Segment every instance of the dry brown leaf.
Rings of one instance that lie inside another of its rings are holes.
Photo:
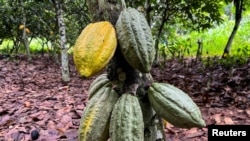
[[[3,137],[5,133],[4,131],[0,131],[0,137]]]
[[[45,119],[43,120],[37,121],[36,124],[42,127],[46,127],[46,124],[47,120]]]
[[[224,120],[225,124],[231,125],[234,124],[234,123],[231,117],[224,117]]]
[[[217,124],[221,124],[222,123],[221,120],[221,114],[216,114],[212,116],[216,123]]]
[[[31,108],[31,103],[29,101],[25,101],[27,102],[24,102],[24,106],[28,108]]]
[[[29,117],[34,118],[38,118],[42,113],[42,111],[39,111],[35,113],[29,115]]]
[[[60,134],[65,134],[65,133],[67,129],[65,128],[56,128],[57,132],[58,130]]]
[[[54,121],[50,120],[47,122],[47,127],[50,129],[56,129],[56,125]]]
[[[83,110],[76,110],[76,113],[81,117],[83,113]]]
[[[40,130],[40,135],[39,140],[42,141],[58,141],[58,136],[59,138],[58,134],[58,131],[55,129],[48,129],[46,130]]]
[[[81,118],[81,115],[78,114],[76,110],[72,110],[69,114],[72,119],[77,119]]]
[[[69,88],[69,86],[63,86],[58,89],[60,90],[68,90]]]
[[[225,86],[224,89],[226,92],[230,92],[232,90],[229,86]]]
[[[245,111],[248,117],[250,118],[250,110],[248,109],[245,110]]]
[[[65,125],[69,123],[69,122],[72,123],[72,119],[71,116],[70,116],[66,114],[64,115],[63,115],[60,121],[62,124],[66,124]]]
[[[182,138],[182,140],[186,140],[198,137],[203,136],[205,133],[201,131],[196,131],[195,133],[189,134],[188,134]]]
[[[19,132],[28,133],[27,129],[24,127],[18,127],[17,129]]]
[[[63,108],[62,108],[56,112],[56,116],[59,117],[65,114],[70,112],[72,108],[72,106],[67,106]]]
[[[4,112],[5,111],[1,106],[0,109],[0,114]]]
[[[0,126],[8,126],[14,123],[14,120],[12,119],[11,118],[9,115],[4,115],[3,117],[2,115],[0,122]]]
[[[59,127],[55,129],[61,133],[61,134],[65,134],[65,133],[69,128],[71,125],[71,123],[68,123],[62,127]]]
[[[77,110],[81,110],[84,109],[85,106],[82,104],[78,105],[76,107]]]
[[[199,132],[198,129],[199,128],[192,128],[188,130],[187,129],[186,134],[193,134]]]

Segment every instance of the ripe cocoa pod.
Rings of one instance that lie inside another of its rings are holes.
[[[184,92],[178,88],[172,85],[163,83],[152,83],[152,84],[149,89],[148,94],[149,100],[152,106],[158,115],[159,115],[164,119],[173,125],[180,128],[202,127],[203,127],[205,126],[205,122],[202,118],[200,110],[198,107],[188,95]]]
[[[104,21],[102,22],[92,23],[86,26],[80,35],[77,39],[75,45],[73,49],[73,55],[74,61],[76,68],[80,75],[86,77],[90,77],[96,74],[102,70],[107,64],[113,56],[117,45],[117,42],[115,30],[111,23],[107,22],[108,21]]]
[[[123,94],[119,99],[115,105],[115,106],[112,112],[110,124],[110,137],[111,141],[143,141],[144,139],[144,128],[143,117],[139,102],[136,96],[133,96],[129,94]]]
[[[117,36],[120,48],[123,55],[127,62],[136,69],[144,73],[150,72],[152,64],[154,60],[155,54],[155,49],[153,45],[153,39],[152,35],[151,30],[144,16],[134,8],[126,8],[121,12],[117,21],[116,26]]]
[[[109,128],[111,112],[112,112],[114,106],[118,99],[119,95],[110,87],[103,87],[103,89],[98,91],[98,98],[91,98],[89,102],[84,110],[83,114],[81,118],[78,134],[79,141],[106,141],[109,137]]]

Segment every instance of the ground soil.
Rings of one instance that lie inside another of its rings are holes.
[[[71,81],[67,84],[61,82],[61,75],[60,66],[54,62],[52,58],[48,56],[43,56],[37,55],[29,63],[25,57],[21,56],[14,59],[6,58],[1,58],[0,63],[0,141],[26,141],[31,140],[31,132],[35,130],[39,132],[39,141],[77,141],[77,131],[79,124],[80,118],[88,100],[87,92],[90,84],[95,77],[87,79],[80,78],[74,67],[72,59],[70,59],[70,65]],[[172,60],[153,68],[151,73],[155,81],[169,83],[178,87],[190,95],[197,104],[201,110],[202,116],[207,125],[250,125],[250,62],[241,65],[237,65],[230,67],[226,67],[221,65],[205,66],[198,62],[187,60],[183,61],[177,60]],[[207,141],[207,128],[198,128],[184,129],[176,128],[168,122],[164,127],[166,137],[168,141]]]

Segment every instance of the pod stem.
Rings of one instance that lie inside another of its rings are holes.
[[[122,7],[122,9],[126,9],[127,8],[126,5],[125,0],[121,0],[122,5],[121,3]]]

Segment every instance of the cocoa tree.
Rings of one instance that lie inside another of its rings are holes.
[[[129,64],[128,63],[123,56],[118,47],[107,69],[108,75],[109,80],[120,82],[116,88],[119,93],[125,92],[140,93],[137,95],[141,95],[141,99],[140,103],[142,108],[144,118],[145,130],[145,141],[150,141],[159,139],[160,140],[165,140],[161,124],[161,120],[156,117],[154,111],[150,105],[148,100],[145,96],[145,92],[144,88],[149,86],[147,85],[153,81],[149,74],[144,74],[140,77],[140,73]],[[106,1],[96,0],[94,1],[88,1],[88,6],[91,14],[93,12],[92,22],[95,22],[104,20],[109,21],[115,26],[116,23],[121,11],[125,4],[120,1]],[[126,80],[123,82],[124,73],[126,76]],[[140,83],[140,88],[136,89],[139,85]],[[119,86],[123,84],[122,88]],[[159,124],[155,124],[156,121]]]
[[[233,0],[234,8],[235,6],[235,23],[233,29],[229,38],[225,47],[222,57],[225,57],[229,55],[231,46],[234,38],[238,30],[242,17],[242,13],[244,9],[244,5],[245,7],[247,2],[246,0]],[[233,1],[228,0],[225,1],[228,2],[232,2]]]
[[[94,13],[92,23],[85,27],[76,42],[74,49],[74,59],[77,69],[81,76],[90,77],[97,74],[105,66],[99,64],[102,62],[110,61],[107,67],[107,74],[100,75],[94,80],[89,89],[89,102],[84,110],[79,128],[79,140],[83,141],[88,140],[107,140],[110,134],[111,140],[143,140],[148,141],[165,140],[162,122],[162,118],[166,119],[175,126],[183,128],[200,127],[204,127],[205,125],[198,107],[186,93],[176,87],[169,84],[155,83],[150,74],[150,71],[154,60],[155,50],[151,30],[143,14],[131,7],[127,7],[123,0],[119,1],[97,0],[88,2],[89,9]],[[106,51],[111,48],[116,53]],[[88,55],[92,53],[92,58]],[[112,45],[117,46],[115,49]],[[113,24],[114,28],[109,24]],[[94,63],[93,59],[97,60]],[[114,43],[118,41],[118,44]]]
[[[58,23],[60,39],[61,58],[61,66],[62,76],[62,80],[65,82],[69,82],[70,80],[69,68],[68,61],[68,49],[66,45],[67,42],[66,37],[66,29],[63,14],[63,0],[55,0],[53,1],[55,6],[56,12]]]
[[[23,29],[22,40],[24,44],[26,51],[27,57],[28,55],[28,59],[30,62],[31,58],[29,46],[28,37],[27,38],[27,33],[29,33],[28,28],[26,28],[26,14],[25,14],[26,12],[24,8],[25,7],[24,4],[23,0],[19,1],[21,2],[21,6],[22,10],[21,8],[22,13],[22,17]]]

